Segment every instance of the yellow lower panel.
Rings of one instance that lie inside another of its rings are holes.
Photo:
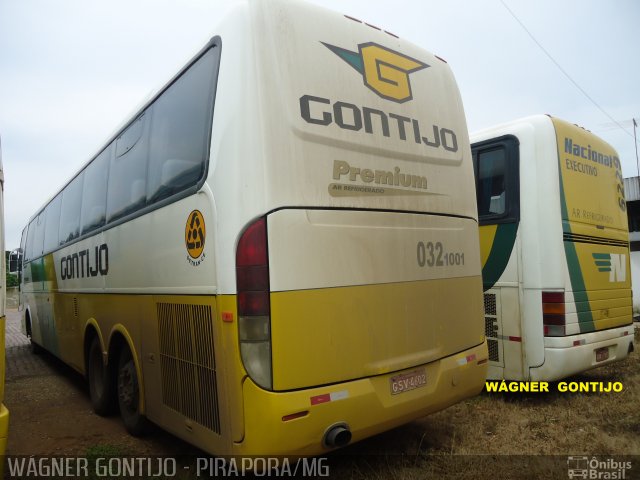
[[[484,339],[483,306],[481,276],[382,284],[277,292],[271,293],[271,328],[274,390],[280,391],[306,388],[388,373],[421,364],[426,364],[481,343]]]
[[[0,457],[5,455],[8,435],[9,425],[9,417],[10,417],[8,409],[6,408],[4,404],[0,404]]]
[[[5,364],[6,360],[5,351],[6,319],[5,315],[0,318],[0,384],[0,402],[4,401],[5,381]]]
[[[601,312],[593,312],[593,322],[597,330],[606,330],[610,328],[620,327],[631,324],[631,307],[626,308],[612,308],[607,312],[606,316]]]
[[[426,385],[394,396],[391,392],[391,380],[397,373],[383,375],[317,388],[284,393],[268,392],[259,388],[248,378],[244,383],[245,435],[243,441],[235,444],[233,455],[319,455],[329,450],[321,444],[327,428],[337,423],[347,423],[353,436],[352,443],[403,424],[433,412],[438,411],[480,392],[484,384],[487,366],[487,347],[485,342],[475,347],[432,363],[406,370],[410,372],[423,369],[426,376]],[[334,400],[313,404],[312,398],[333,396]],[[288,421],[283,420],[284,416],[307,412],[303,417]]]

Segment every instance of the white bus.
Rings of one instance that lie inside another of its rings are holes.
[[[87,376],[95,412],[107,415],[116,404],[129,432],[142,433],[147,419],[215,455],[316,455],[407,422],[478,393],[483,388],[488,360],[482,320],[482,287],[472,161],[461,100],[449,66],[440,58],[383,30],[354,19],[299,2],[254,0],[241,4],[221,24],[216,36],[164,87],[130,119],[62,189],[31,218],[22,236],[24,325],[30,339]]]
[[[633,350],[632,302],[629,266],[628,226],[620,161],[614,149],[598,137],[582,128],[545,114],[522,119],[475,133],[471,136],[476,180],[483,273],[486,333],[489,351],[489,378],[519,380],[555,380],[624,358]]]

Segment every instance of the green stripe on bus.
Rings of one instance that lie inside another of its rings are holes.
[[[583,276],[574,242],[568,241],[564,241],[565,253],[570,280],[575,302],[585,302],[587,309],[583,311],[584,306],[577,312],[580,332],[583,333],[594,331],[595,327]],[[560,195],[563,224],[563,229],[564,233],[571,233],[570,223],[564,219],[568,219],[568,215],[564,190],[562,172],[558,164],[559,173]],[[561,158],[560,151],[558,157]]]
[[[512,223],[499,224],[496,231],[489,256],[482,270],[483,288],[485,291],[490,289],[500,278],[506,267],[512,252],[516,237],[518,225],[517,221]]]

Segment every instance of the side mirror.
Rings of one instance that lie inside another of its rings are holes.
[[[9,273],[20,273],[22,266],[22,255],[20,249],[18,249],[11,252],[9,258]]]

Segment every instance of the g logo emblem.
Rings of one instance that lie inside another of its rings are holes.
[[[204,249],[206,234],[206,229],[203,214],[198,210],[193,210],[189,215],[186,223],[185,232],[185,243],[189,256],[194,259],[198,259],[202,254]]]
[[[412,99],[412,92],[410,83],[409,74],[428,67],[429,65],[375,43],[371,42],[358,45],[358,52],[354,52],[322,42],[328,48],[356,70],[363,75],[364,84],[382,98],[399,103],[403,103]]]

